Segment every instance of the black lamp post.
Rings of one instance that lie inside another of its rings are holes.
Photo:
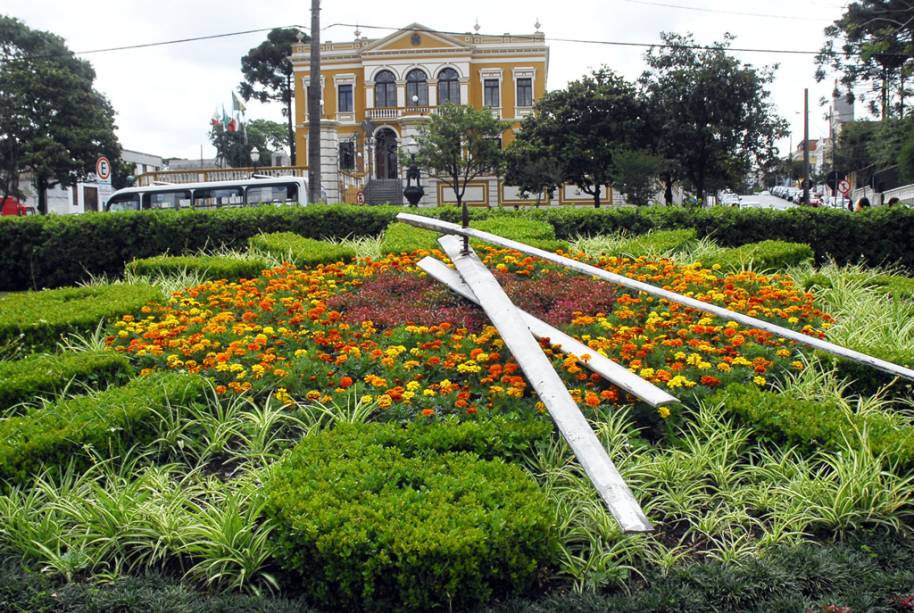
[[[416,163],[415,154],[416,144],[413,138],[407,145],[407,149],[410,154],[410,164],[406,172],[407,185],[403,193],[409,203],[410,206],[416,207],[421,199],[424,195],[424,189],[421,185],[421,174]],[[414,179],[416,184],[411,184]]]

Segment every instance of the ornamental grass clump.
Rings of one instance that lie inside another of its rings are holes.
[[[396,434],[385,438],[398,424],[341,426],[304,439],[274,469],[265,485],[267,500],[266,515],[275,527],[273,533],[281,565],[301,578],[300,587],[315,604],[335,609],[416,610],[469,607],[486,603],[493,597],[522,593],[532,586],[538,570],[552,559],[555,543],[550,515],[536,482],[521,468],[497,458],[485,460],[473,453],[398,447]]]

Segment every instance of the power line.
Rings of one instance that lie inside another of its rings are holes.
[[[701,12],[765,18],[796,20],[814,21],[819,22],[829,22],[833,20],[814,17],[800,16],[791,16],[772,14],[725,10],[691,6],[661,2],[646,0],[621,0],[635,5],[636,4]]]

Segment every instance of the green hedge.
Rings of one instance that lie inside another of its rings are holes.
[[[402,222],[393,222],[385,230],[382,241],[381,250],[382,255],[409,253],[421,250],[431,251],[440,248],[436,240],[440,235],[436,232],[429,230],[418,228]]]
[[[132,380],[125,386],[109,388],[103,392],[59,401],[47,407],[32,409],[24,414],[0,420],[0,479],[13,483],[22,483],[33,477],[45,466],[54,470],[73,462],[80,466],[88,465],[89,455],[78,453],[87,445],[106,453],[113,447],[127,448],[134,444],[145,442],[155,433],[154,412],[163,409],[169,405],[189,403],[203,397],[207,382],[201,377],[174,373],[158,373],[150,376]]]
[[[27,351],[54,350],[62,335],[72,332],[88,332],[94,330],[102,319],[113,320],[123,314],[135,312],[148,303],[162,298],[159,290],[146,284],[113,284],[111,285],[68,288],[35,292],[29,291],[0,296],[0,344],[20,340]]]
[[[883,290],[887,294],[900,299],[909,300],[914,299],[914,278],[900,275],[890,275],[884,274],[870,275],[863,273],[849,276],[852,281],[862,282],[866,286]],[[832,282],[827,275],[816,273],[804,278],[804,289],[809,290],[816,286],[823,288],[832,288]]]
[[[471,227],[528,244],[532,246],[551,251],[567,248],[567,243],[556,239],[554,230],[551,225],[545,222],[517,216],[491,216],[486,218],[471,221]],[[388,226],[383,238],[381,250],[383,254],[411,253],[420,250],[429,250],[440,249],[437,240],[439,233],[419,228],[400,222],[394,222]],[[482,241],[471,241],[475,247],[486,244]]]
[[[548,222],[517,216],[509,216],[499,215],[471,222],[471,227],[530,245],[548,251],[555,251],[568,248],[567,242],[556,239],[555,230]],[[486,244],[481,241],[473,241],[474,244]]]
[[[725,249],[715,256],[702,259],[702,264],[708,268],[718,263],[724,271],[738,271],[745,265],[752,265],[753,270],[760,272],[780,271],[813,259],[814,255],[812,248],[805,244],[771,240],[751,243],[738,247]]]
[[[607,255],[636,257],[643,256],[657,256],[669,254],[685,247],[695,242],[696,234],[695,229],[682,229],[680,230],[656,230],[640,236],[635,236],[621,242],[608,252]]]
[[[517,214],[547,221],[555,228],[557,238],[570,240],[580,235],[612,234],[624,231],[640,235],[654,229],[694,228],[700,238],[710,237],[723,246],[735,246],[766,240],[780,240],[811,245],[818,263],[833,259],[840,264],[864,262],[871,265],[897,263],[914,272],[914,251],[908,247],[914,232],[914,209],[881,207],[853,215],[841,210],[817,208],[794,208],[785,211],[726,207],[699,209],[676,207],[635,207],[595,209],[556,207],[524,210]]]
[[[264,258],[238,258],[219,256],[177,256],[161,255],[155,257],[133,260],[127,264],[126,269],[130,272],[139,275],[175,274],[186,271],[196,273],[204,278],[213,280],[220,279],[237,280],[243,278],[254,278],[259,276],[262,270],[270,267],[268,260]]]
[[[284,261],[290,261],[300,267],[304,267],[333,262],[350,260],[355,258],[356,254],[353,248],[329,242],[307,238],[291,232],[277,232],[279,233],[262,234],[249,238],[250,250],[269,254]]]
[[[407,430],[396,424],[349,425],[305,438],[281,461],[265,485],[268,517],[275,522],[274,536],[281,565],[302,577],[301,588],[314,604],[337,610],[368,609],[376,610],[401,609],[421,610],[468,607],[486,602],[494,595],[520,594],[531,586],[538,569],[555,555],[555,537],[546,500],[533,478],[521,468],[500,458],[486,459],[465,451],[442,451],[452,446],[448,429],[465,430],[464,424],[449,423]],[[480,437],[457,435],[457,447],[478,448]],[[486,438],[497,435],[492,428]]]
[[[103,384],[117,384],[125,381],[134,373],[126,357],[111,351],[51,354],[40,354],[13,361],[0,361],[0,408],[6,408],[23,401],[30,400],[39,394],[53,394],[62,390],[72,382],[97,387]]]
[[[250,237],[263,233],[289,231],[311,238],[380,234],[403,208],[341,205],[312,205],[304,207],[260,207],[245,209],[154,211],[94,215],[11,217],[0,218],[0,260],[8,264],[0,271],[0,292],[74,284],[90,274],[119,275],[128,261],[167,253],[182,254],[219,246],[242,248]],[[710,236],[726,247],[767,240],[809,243],[819,263],[831,258],[840,264],[864,261],[870,264],[897,263],[914,271],[914,250],[909,249],[910,237],[914,235],[914,210],[905,208],[880,208],[854,215],[839,210],[800,208],[783,211],[721,207],[710,209],[688,209],[676,207],[572,208],[547,207],[520,211],[472,209],[472,219],[515,217],[543,220],[553,225],[558,240],[569,240],[579,235],[609,234],[624,231],[640,235],[652,229],[694,228],[699,237]],[[421,214],[459,222],[459,208],[447,206],[420,210]]]
[[[883,453],[903,466],[911,466],[914,462],[914,427],[900,425],[892,416],[881,413],[854,414],[849,418],[839,407],[816,401],[800,400],[781,393],[766,392],[753,385],[734,383],[712,396],[708,401],[722,403],[727,411],[750,425],[761,435],[775,441],[789,443],[811,452],[819,448],[840,449],[844,440],[854,441],[859,432],[866,432],[870,448],[875,454]]]

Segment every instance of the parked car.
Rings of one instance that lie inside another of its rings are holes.
[[[24,216],[37,214],[35,207],[26,205],[22,203],[17,199],[10,196],[3,200],[2,211],[0,211],[0,215],[5,216]]]
[[[726,206],[739,206],[740,200],[740,196],[730,191],[726,191],[721,193],[719,197],[719,201],[721,205]]]

